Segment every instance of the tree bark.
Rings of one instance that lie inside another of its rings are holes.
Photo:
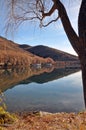
[[[78,23],[79,38],[80,38],[82,42],[81,43],[82,45],[81,50],[79,54],[79,56],[81,63],[82,74],[83,88],[84,97],[85,105],[86,108],[86,0],[82,0],[82,1],[79,14]]]
[[[81,56],[80,62],[81,60],[81,64],[82,76],[83,88],[84,99],[85,105],[86,108],[86,56],[82,57]]]
[[[86,47],[86,0],[82,0],[82,1],[79,14],[78,22],[78,26],[79,36],[82,40],[83,48],[84,50]]]

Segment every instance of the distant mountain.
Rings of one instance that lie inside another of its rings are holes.
[[[8,64],[14,66],[19,65],[28,66],[34,62],[39,61],[37,62],[43,63],[47,62],[47,59],[45,59],[41,57],[35,55],[31,53],[26,51],[25,49],[29,48],[31,46],[27,45],[20,45],[16,43],[15,43],[12,41],[5,39],[7,38],[0,37],[0,67],[1,65],[5,65],[7,66]]]
[[[78,57],[71,54],[69,54],[65,52],[52,48],[48,47],[49,46],[37,45],[39,46],[29,47],[30,48],[26,49],[27,51],[32,53],[38,56],[40,56],[44,58],[50,57],[51,58],[56,61],[74,61],[78,60]]]
[[[19,46],[19,47],[25,50],[28,50],[31,46],[26,44],[22,44],[17,46]]]

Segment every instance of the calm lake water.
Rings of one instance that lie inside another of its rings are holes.
[[[11,72],[13,71],[2,71],[0,74],[0,87],[1,89],[4,93],[6,100],[6,102],[5,100],[8,110],[9,111],[16,112],[16,111],[20,112],[25,111],[37,111],[42,110],[40,111],[57,112],[63,112],[61,111],[68,112],[77,112],[81,110],[85,109],[85,104],[83,90],[81,78],[81,71],[64,69],[56,69],[51,70],[47,69],[49,70],[28,70],[18,71],[18,70]]]

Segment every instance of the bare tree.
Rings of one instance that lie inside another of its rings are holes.
[[[10,20],[16,24],[17,25],[18,25],[27,20],[34,20],[32,21],[39,20],[40,22],[40,26],[44,26],[45,27],[52,23],[53,22],[57,21],[59,19],[61,20],[63,27],[70,42],[72,46],[78,55],[81,63],[82,75],[84,89],[86,90],[86,0],[82,0],[81,5],[78,16],[78,30],[79,34],[77,36],[77,34],[74,30],[69,19],[68,15],[63,3],[62,4],[61,0],[7,0],[8,4],[9,2],[9,9],[11,13],[10,14],[9,12],[10,16],[8,20],[10,24]],[[46,24],[43,24],[44,19],[48,16],[49,16],[48,18],[55,12],[53,11],[57,11],[57,15],[56,19],[52,20]]]

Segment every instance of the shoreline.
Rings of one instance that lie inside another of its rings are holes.
[[[3,127],[3,129],[1,130],[86,130],[86,110],[78,113],[70,112],[71,113],[63,112],[51,113],[42,111],[36,112],[24,113],[20,113],[16,114],[17,118],[17,119],[13,124]]]

